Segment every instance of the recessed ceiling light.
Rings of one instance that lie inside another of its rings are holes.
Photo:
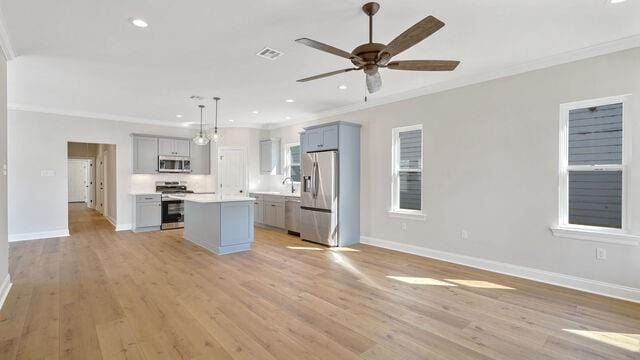
[[[252,110],[252,114],[259,114],[259,111],[258,110],[254,110],[253,112]]]
[[[292,103],[296,101],[293,99],[286,99],[285,101],[288,103]]]
[[[234,122],[236,120],[231,119],[227,120],[230,122]]]
[[[177,118],[181,118],[184,116],[180,114],[177,114],[176,116]]]
[[[144,28],[148,27],[148,23],[145,21],[139,18],[130,18],[129,21],[135,26],[140,28]]]
[[[610,0],[611,5],[612,4],[616,4],[625,2],[627,0]]]
[[[340,85],[339,84],[338,89],[342,90],[346,90],[347,88],[347,86],[345,85]]]
[[[291,116],[286,116],[285,118],[286,120],[290,120],[291,118]]]

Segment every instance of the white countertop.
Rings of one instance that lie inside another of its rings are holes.
[[[265,191],[251,191],[249,192],[253,194],[266,195],[281,196],[290,197],[294,197],[298,198],[300,197],[300,193],[288,193]]]
[[[256,199],[250,197],[236,196],[216,194],[188,194],[186,195],[169,195],[169,198],[187,201],[201,203],[215,203],[232,202],[249,201],[253,201]]]
[[[129,194],[133,196],[142,195],[150,195],[161,194],[160,192],[150,191],[145,191],[147,192],[141,191],[133,191],[129,193]]]

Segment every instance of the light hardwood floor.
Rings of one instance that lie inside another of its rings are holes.
[[[0,314],[0,359],[306,359],[602,359],[638,359],[640,355],[640,305],[363,245],[354,246],[351,250],[329,250],[274,231],[258,229],[252,252],[221,256],[213,255],[181,239],[181,231],[144,233],[114,232],[110,223],[93,211],[74,204],[70,211],[71,237],[10,244],[10,271],[14,285]]]

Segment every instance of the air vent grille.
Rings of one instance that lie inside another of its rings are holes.
[[[255,55],[271,60],[275,60],[285,54],[277,50],[267,47],[264,48]]]

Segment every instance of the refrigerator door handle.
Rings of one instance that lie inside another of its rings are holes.
[[[316,181],[315,176],[315,172],[316,164],[314,160],[312,167],[312,170],[310,178],[311,178],[311,190],[310,190],[312,198],[315,198],[315,185]]]
[[[318,161],[314,162],[314,179],[315,177],[314,186],[314,198],[317,198],[319,189],[318,185],[319,175],[319,167],[317,162]]]

